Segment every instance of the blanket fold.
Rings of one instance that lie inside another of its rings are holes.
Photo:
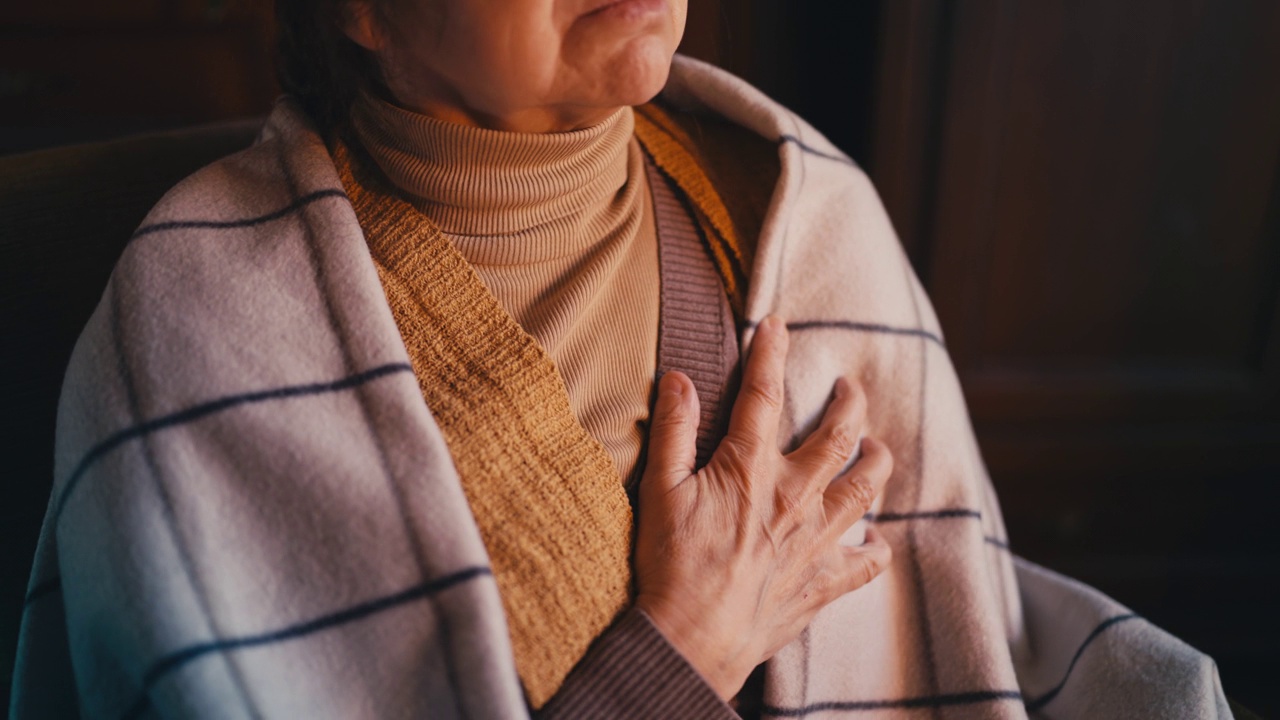
[[[632,514],[622,483],[606,451],[574,418],[564,383],[544,349],[507,314],[457,249],[426,218],[375,174],[372,161],[354,162],[352,149],[340,144],[333,155],[363,230],[423,396],[446,439],[494,570],[506,615],[518,669],[531,705],[539,709],[549,700],[591,643],[630,603]]]

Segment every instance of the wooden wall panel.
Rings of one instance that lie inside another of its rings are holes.
[[[0,154],[70,143],[106,139],[124,134],[264,115],[279,92],[274,79],[272,47],[271,3],[258,0],[143,0],[121,3],[80,0],[50,0],[38,3],[11,3],[0,9]]]
[[[906,0],[886,7],[873,174],[937,309],[1018,552],[1098,586],[1211,653],[1223,664],[1228,690],[1272,709],[1260,687],[1280,666],[1267,646],[1280,638],[1280,540],[1267,530],[1280,495],[1280,69],[1280,5],[1269,0],[1036,0]]]
[[[951,346],[975,397],[984,397],[982,419],[1185,419],[1232,415],[1280,420],[1274,401],[1274,365],[1266,358],[1280,278],[1274,227],[1270,227],[1280,154],[1280,93],[1261,91],[1280,86],[1280,46],[1267,41],[1280,16],[1275,3],[1231,3],[1162,13],[1131,3],[1019,3],[968,12],[957,36],[956,53],[973,57],[987,81],[986,92],[949,117],[937,227],[931,281],[956,338]]]

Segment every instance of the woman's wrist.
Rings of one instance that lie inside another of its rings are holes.
[[[740,663],[706,633],[706,624],[671,606],[654,598],[642,595],[636,599],[635,608],[641,612],[666,640],[723,700],[727,701],[737,694],[754,664],[739,668]]]

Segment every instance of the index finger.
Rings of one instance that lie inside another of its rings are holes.
[[[775,315],[770,315],[759,324],[744,368],[742,384],[731,415],[726,438],[751,448],[766,447],[776,451],[776,436],[784,398],[784,378],[786,358],[789,342],[785,323]]]

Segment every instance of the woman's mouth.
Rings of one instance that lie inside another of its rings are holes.
[[[605,0],[598,3],[590,10],[581,17],[585,19],[599,19],[640,20],[661,12],[666,7],[666,0]]]

